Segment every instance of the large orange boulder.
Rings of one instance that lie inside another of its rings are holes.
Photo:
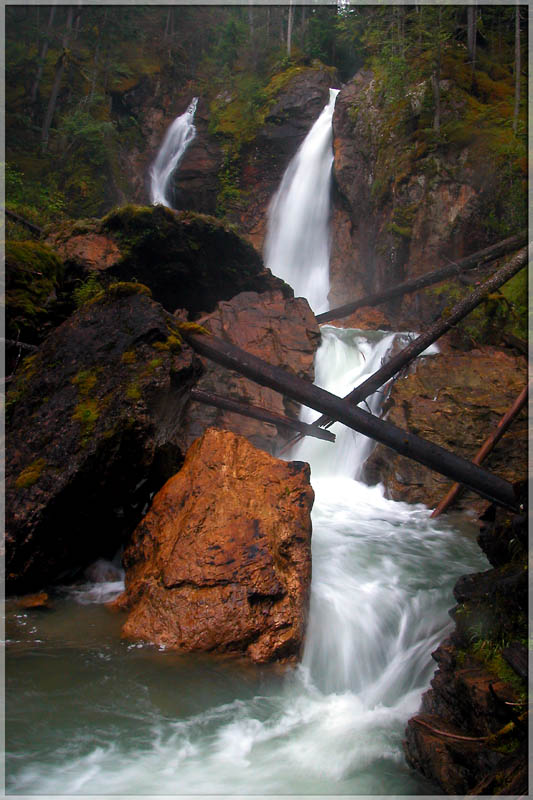
[[[122,632],[126,638],[139,639],[185,651],[241,652],[257,663],[297,657],[302,645],[307,617],[311,572],[311,526],[310,513],[314,497],[307,463],[281,461],[253,447],[243,436],[210,428],[190,447],[182,469],[159,490],[147,515],[137,528],[125,553],[126,587],[117,604],[130,610]]]

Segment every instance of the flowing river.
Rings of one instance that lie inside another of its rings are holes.
[[[22,611],[7,603],[6,712],[6,788],[9,795],[67,795],[420,795],[435,793],[435,788],[405,765],[401,744],[406,721],[417,709],[435,667],[430,655],[449,630],[453,585],[460,574],[485,568],[486,561],[475,543],[473,525],[430,520],[428,508],[387,500],[382,486],[369,487],[359,480],[372,443],[337,423],[337,442],[303,441],[288,457],[310,461],[316,498],[313,510],[313,576],[309,622],[302,662],[295,668],[249,665],[229,658],[183,655],[145,644],[132,644],[120,639],[121,616],[110,613],[103,604],[122,589],[121,574],[106,576],[105,564],[99,580],[66,589],[55,598],[53,610]],[[338,329],[328,325],[322,327],[322,343],[316,358],[316,383],[343,395],[365,378],[386,358],[397,334]],[[373,412],[379,412],[379,394],[368,400]],[[327,306],[325,295],[317,301]]]

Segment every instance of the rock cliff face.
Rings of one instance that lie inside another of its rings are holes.
[[[298,68],[278,92],[266,115],[264,123],[258,131],[254,141],[243,149],[238,183],[244,201],[230,213],[230,217],[235,221],[243,235],[261,252],[266,232],[268,207],[288,165],[329,99],[329,88],[336,85],[336,71],[320,68]]]
[[[37,353],[24,361],[7,396],[6,508],[6,585],[7,593],[29,591],[70,578],[100,556],[111,558],[138,520],[148,498],[181,464],[184,453],[176,436],[188,392],[202,368],[189,348],[181,343],[172,317],[148,297],[149,290],[139,284],[117,284],[86,305],[50,334]]]
[[[219,303],[214,312],[197,320],[200,324],[216,335],[271,363],[312,381],[314,374],[314,354],[320,338],[319,328],[307,302],[301,298],[287,298],[277,291],[260,294],[249,292],[241,293],[231,300]],[[191,402],[183,426],[183,437],[189,446],[204,430],[207,425],[241,434],[256,446],[274,454],[283,444],[288,434],[267,423],[258,422],[234,413]],[[268,388],[255,383],[232,371],[223,368],[203,358],[204,372],[197,384],[197,388],[223,396],[242,400],[282,415],[298,418],[299,405]]]
[[[268,205],[289,162],[328,100],[330,86],[334,86],[336,81],[335,70],[327,68],[317,62],[316,66],[292,68],[276,76],[268,87],[251,134],[240,129],[246,124],[241,107],[234,111],[241,99],[228,93],[219,95],[214,102],[220,114],[230,120],[217,126],[212,106],[200,95],[194,120],[196,136],[187,149],[173,179],[174,207],[209,214],[224,214],[259,251],[262,247]],[[143,204],[149,200],[149,170],[168,128],[175,118],[185,111],[195,92],[194,88],[177,93],[163,74],[142,81],[122,94],[115,93],[113,109],[119,120],[136,118],[140,134],[122,148],[121,163],[126,185],[122,202],[131,201]]]
[[[423,104],[428,87],[424,84],[412,87],[406,98],[394,106],[387,107],[385,90],[377,75],[362,69],[339,93],[334,116],[334,172],[336,188],[334,205],[330,301],[332,306],[419,275],[489,244],[498,238],[487,223],[488,216],[498,214],[494,205],[500,186],[495,160],[473,135],[462,143],[451,136],[463,123],[467,99],[452,81],[442,81],[442,129],[448,131],[438,146],[422,128]],[[402,312],[418,323],[425,314],[424,304],[405,297]],[[399,311],[400,303],[389,307],[390,312]]]
[[[458,604],[451,612],[456,624],[455,632],[432,654],[438,665],[431,688],[423,697],[420,712],[409,721],[404,745],[408,761],[412,766],[437,783],[445,794],[518,795],[527,794],[527,584],[527,511],[515,516],[491,506],[478,540],[494,568],[486,572],[462,577],[453,590]]]
[[[129,607],[129,615],[122,632],[128,638],[141,639],[185,651],[240,652],[258,662],[295,657],[301,649],[308,607],[311,566],[310,540],[311,534],[310,512],[313,501],[308,465],[298,462],[282,462],[252,447],[246,439],[224,431],[208,430],[189,450],[182,469],[158,492],[146,517],[137,528],[124,555],[127,589],[116,605]]]
[[[406,377],[396,379],[384,407],[387,420],[471,460],[497,422],[510,407],[527,381],[527,365],[524,358],[496,348],[487,347],[463,353],[449,348],[437,355],[420,359],[415,369]],[[435,507],[448,491],[450,483],[447,479],[378,444],[366,465],[366,477],[371,482],[382,481],[393,499]],[[524,479],[527,473],[527,413],[524,409],[483,466],[511,482]],[[457,507],[480,511],[486,508],[487,502],[470,492],[465,492],[456,502]]]

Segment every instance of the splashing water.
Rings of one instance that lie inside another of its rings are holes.
[[[329,224],[331,168],[333,163],[332,142],[332,117],[338,90],[330,88],[330,99],[286,170],[279,188],[270,205],[268,226],[264,249],[265,264],[273,273],[294,287],[295,295],[305,297],[316,314],[328,309],[327,297],[329,290]]]
[[[161,204],[172,209],[169,197],[170,179],[177,168],[187,148],[195,136],[196,130],[193,121],[198,101],[198,97],[194,97],[187,109],[183,114],[176,118],[168,130],[150,171],[151,187],[151,201],[152,205]]]
[[[8,793],[16,794],[249,795],[411,795],[435,793],[435,788],[405,766],[401,744],[406,721],[416,710],[434,669],[430,653],[448,632],[453,583],[460,574],[485,567],[485,560],[469,531],[458,532],[447,521],[431,520],[427,508],[387,500],[382,486],[369,487],[357,480],[371,446],[367,439],[336,423],[337,442],[303,441],[291,457],[310,461],[315,498],[312,519],[313,576],[308,627],[302,663],[292,671],[183,654],[119,640],[121,620],[105,611],[101,603],[119,589],[121,583],[86,584],[57,600],[54,614],[7,610],[6,775]],[[345,395],[386,359],[396,335],[324,326],[316,363],[317,383],[332,392]],[[381,396],[377,393],[367,400],[371,411],[378,412]]]

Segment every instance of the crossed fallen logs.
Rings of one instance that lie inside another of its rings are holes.
[[[231,369],[260,384],[269,387],[302,404],[320,412],[322,416],[311,425],[300,424],[297,440],[310,433],[309,428],[327,426],[337,421],[467,487],[494,503],[518,511],[518,501],[512,484],[471,462],[437,445],[397,427],[359,408],[357,404],[389,380],[480,303],[484,298],[511,278],[527,263],[527,248],[524,247],[473,292],[457,304],[444,319],[440,320],[345,398],[340,398],[306,380],[295,376],[213,335],[183,330],[182,335],[196,352],[225,367]],[[221,406],[221,398],[200,396],[197,390],[192,399]],[[256,409],[256,418],[276,423],[274,419],[266,419],[267,410]],[[282,418],[277,422],[296,429],[296,424]],[[506,423],[507,427],[526,401],[521,399],[521,404]],[[254,416],[250,412],[234,406],[232,410]]]

